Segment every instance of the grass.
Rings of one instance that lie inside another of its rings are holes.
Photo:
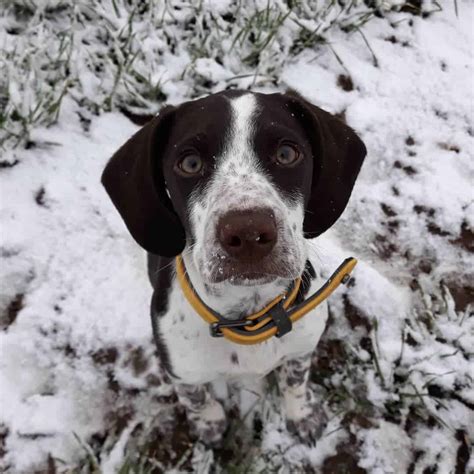
[[[328,0],[322,4],[305,0],[267,3],[245,0],[230,4],[227,10],[221,11],[201,2],[182,2],[175,0],[83,0],[72,2],[47,0],[36,3],[24,0],[11,0],[0,5],[0,18],[6,26],[0,45],[0,66],[6,73],[0,84],[0,147],[6,150],[29,143],[32,131],[39,126],[49,126],[57,122],[65,97],[76,102],[81,114],[94,114],[118,109],[145,115],[155,113],[167,99],[167,84],[180,84],[184,100],[224,88],[247,87],[279,84],[279,73],[288,61],[304,50],[330,47],[338,57],[331,44],[331,33],[337,29],[361,34],[371,53],[374,65],[377,60],[362,31],[365,24],[376,16],[388,16],[401,9],[413,14],[435,11],[439,4],[417,6],[410,3],[353,0],[344,2]],[[228,73],[228,79],[217,81],[197,67],[198,60],[208,58],[215,67],[220,67]],[[189,63],[186,67],[171,69],[165,67],[164,53]]]

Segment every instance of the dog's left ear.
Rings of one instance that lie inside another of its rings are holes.
[[[185,232],[168,196],[162,169],[163,156],[172,124],[175,108],[168,106],[130,138],[111,158],[102,174],[102,183],[130,232],[139,245],[151,253],[165,257],[175,256],[182,252],[185,245]]]
[[[304,230],[306,237],[311,238],[320,235],[332,226],[343,212],[348,202],[355,182],[366,154],[366,146],[351,128],[332,115],[307,101],[297,93],[289,90],[285,95],[290,98],[290,104],[296,108],[303,121],[312,145],[313,155],[313,172],[311,193],[305,209]]]

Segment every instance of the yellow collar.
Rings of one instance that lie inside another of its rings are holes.
[[[184,295],[194,309],[210,326],[211,335],[215,337],[222,336],[235,343],[247,345],[256,344],[264,341],[273,336],[280,337],[292,330],[292,324],[301,318],[328,298],[341,283],[345,283],[349,280],[351,272],[357,263],[357,259],[350,257],[345,260],[318,291],[301,303],[289,309],[298,295],[301,283],[301,278],[296,279],[286,294],[280,295],[258,312],[244,318],[236,320],[228,320],[207,306],[196,293],[189,279],[181,256],[176,256],[176,274]]]

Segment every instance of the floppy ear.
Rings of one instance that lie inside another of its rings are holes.
[[[185,243],[185,231],[173,208],[165,186],[161,162],[171,124],[174,108],[166,107],[156,116],[127,141],[111,158],[102,174],[102,182],[113,203],[119,212],[131,234],[138,244],[151,253],[166,257],[178,255],[183,250]]]
[[[312,146],[314,164],[310,198],[307,203],[303,228],[306,237],[311,238],[320,235],[332,226],[340,216],[346,207],[366,153],[365,145],[353,130],[334,116],[311,104],[294,91],[290,91],[285,94],[290,97],[290,101],[297,106],[303,118]]]

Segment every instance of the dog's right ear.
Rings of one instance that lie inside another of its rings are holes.
[[[162,164],[163,155],[173,118],[175,107],[166,107],[161,112],[134,135],[113,155],[102,174],[102,182],[113,203],[119,212],[131,234],[138,244],[151,253],[166,257],[177,256],[185,247],[185,231],[173,207],[167,192],[163,175]]]

